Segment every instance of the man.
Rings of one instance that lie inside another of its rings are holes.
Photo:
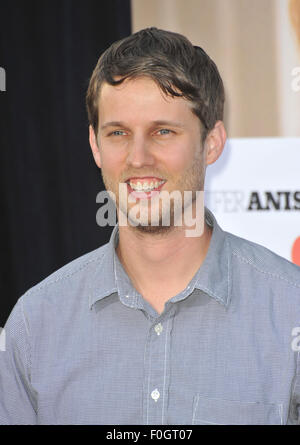
[[[6,325],[6,351],[1,353],[0,372],[0,423],[70,424],[300,424],[300,363],[297,338],[293,336],[300,324],[300,269],[265,248],[222,231],[211,212],[207,208],[202,231],[187,237],[188,221],[178,217],[190,211],[196,223],[202,216],[198,198],[203,190],[206,166],[216,161],[221,154],[226,140],[223,118],[224,93],[222,81],[214,63],[200,47],[194,47],[184,36],[150,27],[115,43],[101,56],[91,78],[87,95],[87,104],[90,126],[90,143],[96,164],[101,170],[106,188],[115,199],[119,220],[124,217],[128,223],[116,226],[108,244],[70,263],[27,292],[17,303]],[[168,210],[159,198],[163,193],[172,196]],[[156,223],[152,224],[152,210],[156,215]],[[163,224],[169,209],[169,223]],[[190,191],[187,201],[180,198]]]

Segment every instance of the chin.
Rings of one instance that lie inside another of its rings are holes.
[[[156,235],[169,233],[170,231],[174,229],[174,227],[170,226],[161,226],[142,225],[138,225],[136,226],[132,226],[134,229],[141,233],[146,234],[151,234]]]

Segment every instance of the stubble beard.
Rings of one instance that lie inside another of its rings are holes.
[[[181,212],[182,217],[182,221],[184,221],[184,213],[186,208],[191,205],[194,206],[197,198],[197,191],[204,191],[204,185],[205,169],[203,165],[202,149],[201,153],[196,156],[191,166],[185,172],[181,179],[175,183],[175,188],[169,191],[170,195],[174,190],[178,190],[181,194],[181,200],[179,203],[171,197],[170,204],[170,223],[165,226],[162,210],[162,205],[160,201],[159,218],[156,225],[151,225],[151,219],[149,215],[151,215],[151,199],[147,200],[148,212],[148,223],[144,220],[143,223],[130,219],[130,206],[127,201],[127,207],[119,198],[119,183],[115,183],[110,180],[102,170],[101,171],[102,177],[106,190],[113,192],[116,199],[115,203],[118,211],[122,212],[125,215],[128,222],[128,226],[142,234],[164,235],[178,228],[176,225],[176,219],[179,212]],[[192,199],[187,204],[184,199],[184,191],[192,191]]]

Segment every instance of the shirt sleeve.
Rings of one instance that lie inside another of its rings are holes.
[[[31,354],[29,328],[25,323],[22,304],[22,298],[20,298],[16,304],[1,334],[0,365],[0,424],[7,425],[36,424],[36,394],[31,385]]]
[[[297,354],[297,366],[296,373],[292,387],[291,398],[289,410],[288,422],[286,423],[289,425],[300,425],[300,350]]]

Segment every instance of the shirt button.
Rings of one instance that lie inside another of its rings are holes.
[[[163,330],[162,324],[160,323],[158,323],[154,328],[156,333],[158,334],[156,335],[160,335]]]
[[[159,400],[160,394],[157,388],[156,389],[152,391],[151,396],[154,401],[157,402],[158,398]]]

